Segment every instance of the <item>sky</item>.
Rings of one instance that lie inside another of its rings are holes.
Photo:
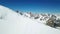
[[[24,12],[28,12],[41,13],[60,13],[60,0],[0,0],[0,5],[2,5],[10,8],[16,11],[18,10]]]

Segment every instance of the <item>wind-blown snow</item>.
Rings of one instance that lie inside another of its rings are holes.
[[[2,19],[0,19],[0,34],[60,34],[60,30],[55,29],[40,23],[38,23],[38,22],[26,17],[22,16],[19,14],[10,9],[0,5],[0,18],[2,15]]]

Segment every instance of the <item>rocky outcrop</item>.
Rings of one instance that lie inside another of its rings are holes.
[[[46,26],[47,25],[51,27],[55,27],[56,16],[52,15],[46,22]]]

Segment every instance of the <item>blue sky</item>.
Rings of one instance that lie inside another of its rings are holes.
[[[25,12],[29,12],[42,13],[60,13],[60,0],[0,0],[0,4],[10,8],[16,11],[17,10]]]

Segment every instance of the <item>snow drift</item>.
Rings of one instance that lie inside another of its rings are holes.
[[[37,22],[29,18],[22,16],[19,14],[8,8],[1,5],[0,6],[0,18],[3,18],[1,19],[0,20],[0,34],[60,34],[60,30],[55,29],[45,25]]]

